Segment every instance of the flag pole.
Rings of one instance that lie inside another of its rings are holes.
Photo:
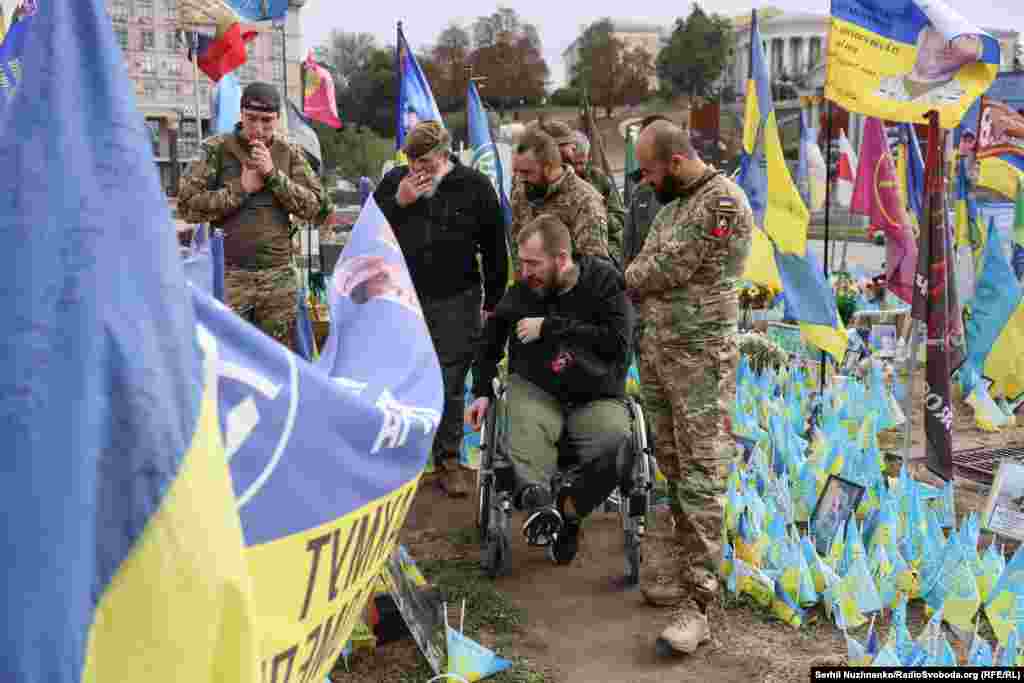
[[[827,130],[826,141],[827,145],[826,171],[824,231],[823,267],[826,286],[831,289],[829,281],[829,250],[831,199],[831,180],[828,175],[831,171],[832,149],[833,109],[831,100],[826,100],[827,112]],[[827,355],[824,349],[821,353],[820,392],[824,392],[826,379]]]
[[[198,157],[199,145],[202,140],[201,109],[200,84],[198,63],[199,55],[199,35],[198,31],[193,31],[194,58],[192,61],[193,66],[194,92],[196,109],[197,141],[196,154]]]

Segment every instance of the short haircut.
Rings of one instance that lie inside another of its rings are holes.
[[[538,127],[528,127],[519,139],[516,149],[517,154],[523,154],[532,153],[535,159],[544,166],[552,165],[561,167],[562,159],[558,145],[553,138]]]
[[[672,123],[671,119],[665,116],[659,114],[655,114],[643,118],[640,124],[640,129],[642,130],[647,127],[651,124],[657,121],[664,121]]]
[[[517,243],[520,247],[535,235],[541,236],[543,252],[552,257],[556,257],[562,250],[571,255],[572,251],[572,243],[569,229],[558,217],[551,214],[541,214],[522,228],[517,236]]]
[[[551,136],[559,146],[565,144],[574,144],[575,142],[572,129],[565,123],[559,120],[542,118],[536,120],[536,127]]]
[[[580,154],[585,155],[589,154],[591,146],[590,141],[587,137],[586,134],[578,130],[574,132],[576,149]]]
[[[440,151],[446,153],[450,151],[451,140],[450,133],[437,121],[424,121],[416,124],[406,137],[403,143],[402,149],[410,159],[416,159],[429,154]]]
[[[670,162],[674,155],[681,155],[687,159],[695,159],[697,155],[692,145],[688,131],[669,121],[658,121],[653,123],[646,132],[652,135],[652,148],[654,159],[666,163]]]

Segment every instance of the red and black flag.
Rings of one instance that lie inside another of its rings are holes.
[[[938,111],[927,114],[930,122],[927,143],[924,209],[924,221],[920,234],[912,313],[913,318],[927,325],[927,351],[925,397],[925,425],[928,469],[948,482],[953,479],[952,441],[953,407],[951,401],[951,371],[961,364],[963,356],[963,335],[958,306],[953,269],[952,251],[944,189],[944,146],[946,133],[939,128]]]

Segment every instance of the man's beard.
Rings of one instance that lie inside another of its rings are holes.
[[[557,272],[553,271],[545,278],[527,277],[523,279],[527,285],[533,292],[542,298],[549,296],[559,290],[559,280]]]
[[[524,183],[526,196],[529,201],[539,201],[544,199],[547,195],[549,187],[548,185],[539,185],[527,182]]]
[[[660,204],[667,205],[683,194],[685,186],[683,182],[676,177],[670,174],[666,174],[662,180],[661,186],[653,188],[655,193],[656,198]]]
[[[450,166],[447,166],[434,175],[431,179],[431,186],[428,190],[424,192],[422,196],[426,198],[432,198],[436,193],[440,185],[450,170]]]

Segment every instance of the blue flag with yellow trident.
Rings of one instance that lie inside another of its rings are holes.
[[[432,120],[444,125],[443,120],[428,81],[415,56],[409,47],[399,21],[397,29],[396,64],[398,83],[398,94],[396,112],[396,149],[402,157],[401,149],[406,135],[418,122]]]
[[[393,549],[425,463],[443,402],[439,365],[400,250],[380,208],[368,201],[332,278],[330,342],[316,365],[309,365],[186,281],[144,122],[138,111],[104,4],[99,0],[39,3],[23,20],[22,84],[0,104],[0,217],[5,225],[1,297],[5,309],[0,402],[11,453],[0,492],[17,515],[5,515],[2,532],[18,553],[0,596],[6,606],[0,668],[21,683],[107,681],[193,682],[322,679],[343,647]]]
[[[810,261],[806,238],[809,214],[785,163],[772,97],[767,63],[764,57],[756,15],[754,11],[751,26],[750,72],[747,89],[741,169],[738,182],[748,196],[756,223],[744,278],[782,291],[793,317],[801,323],[801,332],[806,341],[827,352],[838,362],[842,360],[846,350],[846,335],[836,309],[835,299],[822,271]]]

